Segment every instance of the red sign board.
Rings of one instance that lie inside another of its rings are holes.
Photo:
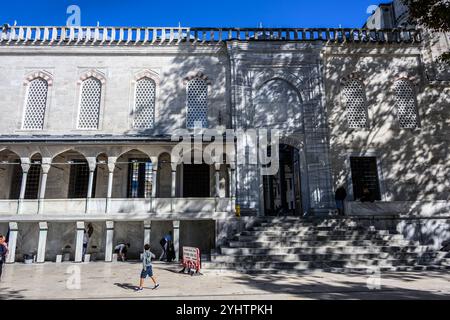
[[[198,248],[190,247],[183,247],[183,262],[182,260],[183,267],[191,270],[195,270],[196,272],[200,272],[201,266],[201,262],[200,251]]]

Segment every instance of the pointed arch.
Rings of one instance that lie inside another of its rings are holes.
[[[42,130],[44,127],[45,117],[48,104],[49,88],[53,83],[53,78],[51,74],[45,71],[38,71],[30,73],[25,79],[24,83],[26,90],[22,123],[22,130]]]

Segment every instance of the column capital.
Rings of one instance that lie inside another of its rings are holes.
[[[26,157],[21,157],[20,162],[21,160],[21,166],[24,173],[27,173],[29,170],[31,165],[31,161],[30,158]]]
[[[175,229],[179,229],[180,227],[180,221],[179,220],[175,220],[174,222],[173,220],[173,228]]]
[[[177,171],[178,163],[179,162],[171,162],[171,166],[172,172],[176,172]]]
[[[95,157],[86,157],[86,159],[88,163],[89,169],[91,172],[95,171],[97,164],[97,158]]]
[[[220,166],[221,168],[222,163],[216,163],[214,164],[215,170],[216,171],[220,171]]]
[[[84,230],[85,228],[85,222],[83,221],[77,221],[76,224],[77,230]]]
[[[115,166],[118,158],[116,157],[108,157],[108,169],[110,173],[113,172],[114,172]]]
[[[41,169],[42,167],[42,173],[47,174],[48,174],[49,171],[51,167],[52,159],[53,158],[42,158]]]
[[[46,222],[39,222],[39,229],[42,230],[48,230],[48,223]]]
[[[151,221],[150,220],[148,221],[144,221],[144,229],[151,229]]]
[[[106,229],[109,230],[113,230],[114,228],[114,221],[106,221]]]
[[[9,227],[10,231],[18,231],[18,223],[16,222],[9,222]]]

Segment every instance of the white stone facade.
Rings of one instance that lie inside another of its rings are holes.
[[[334,191],[340,185],[346,185],[350,201],[355,200],[351,163],[351,157],[372,157],[376,160],[377,188],[381,196],[371,208],[358,208],[366,214],[387,213],[400,202],[411,206],[404,214],[435,215],[450,209],[448,142],[449,133],[450,79],[432,60],[434,47],[425,34],[415,30],[385,31],[368,30],[246,29],[205,29],[51,28],[11,27],[0,32],[0,107],[2,114],[0,125],[0,234],[9,230],[19,250],[10,261],[28,252],[36,252],[38,261],[53,260],[69,244],[73,260],[80,261],[80,239],[84,223],[93,222],[97,234],[92,240],[101,259],[111,261],[111,246],[123,241],[133,241],[132,254],[137,255],[145,240],[157,247],[163,233],[173,229],[179,244],[197,246],[207,253],[223,241],[224,235],[234,231],[236,203],[243,215],[260,216],[277,214],[314,215],[331,215],[335,213]],[[191,128],[194,121],[199,121],[204,128],[222,127],[236,130],[279,129],[286,158],[279,176],[267,180],[259,174],[260,165],[238,163],[234,157],[222,165],[188,167],[174,163],[170,156],[175,143],[170,138],[177,129]],[[439,203],[439,211],[433,212],[434,202]]]

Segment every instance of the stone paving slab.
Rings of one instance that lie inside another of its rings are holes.
[[[177,264],[154,263],[154,273],[161,285],[158,290],[151,290],[152,284],[148,279],[146,283],[147,288],[142,292],[134,292],[134,288],[138,283],[141,265],[137,263],[114,263],[94,262],[86,264],[64,263],[60,264],[52,263],[28,265],[22,264],[6,265],[0,287],[0,300],[5,299],[161,299],[168,300],[172,299],[183,300],[199,299],[204,300],[249,300],[332,299],[450,299],[450,275],[446,272],[413,272],[381,273],[381,279],[377,275],[345,274],[335,274],[316,271],[295,275],[248,275],[232,272],[204,271],[203,276],[193,276],[178,273],[182,268]]]

